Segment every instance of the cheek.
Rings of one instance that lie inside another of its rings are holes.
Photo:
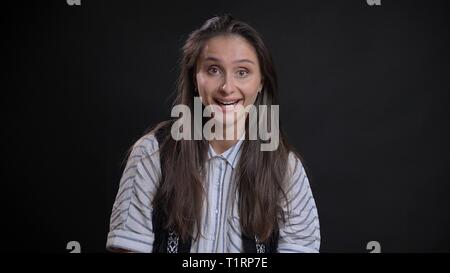
[[[209,81],[205,81],[203,82],[198,84],[199,95],[201,96],[203,104],[206,105],[213,104],[213,99],[212,99],[215,92],[216,89],[217,91],[217,86],[213,83]]]
[[[244,90],[245,102],[246,105],[254,104],[258,95],[259,85],[257,81],[256,81],[249,84],[248,85]]]
[[[256,92],[251,92],[253,93],[245,94],[245,106],[250,105],[255,103],[257,96],[258,93]]]
[[[210,80],[201,73],[198,73],[196,78],[197,82],[197,86],[200,96],[203,98],[204,102],[209,100],[208,98],[212,96],[211,95],[213,88],[212,89],[213,86]]]

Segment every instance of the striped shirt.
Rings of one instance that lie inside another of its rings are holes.
[[[110,220],[110,228],[106,246],[108,250],[121,249],[137,252],[151,252],[153,247],[154,235],[152,228],[152,211],[151,202],[161,175],[158,143],[153,134],[148,134],[139,140],[134,145],[121,179],[118,192],[114,203]],[[234,172],[237,165],[243,140],[239,140],[237,143],[221,154],[216,154],[210,144],[206,162],[205,189],[207,194],[203,207],[201,225],[201,235],[191,243],[191,252],[210,253],[236,253],[243,252],[239,217],[235,187]],[[306,173],[301,162],[294,154],[290,152],[288,161],[289,167],[288,183],[286,192],[288,198],[289,206],[282,206],[288,221],[279,225],[279,235],[278,252],[318,252],[320,247],[320,231],[318,215],[315,203]]]

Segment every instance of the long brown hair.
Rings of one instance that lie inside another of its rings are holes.
[[[285,185],[289,152],[294,150],[287,144],[280,125],[279,147],[274,151],[261,151],[262,139],[252,140],[245,139],[241,148],[241,154],[235,173],[236,189],[239,193],[238,208],[242,233],[250,236],[255,236],[261,241],[267,241],[276,228],[280,219],[285,220],[282,208],[282,200],[286,200]],[[167,220],[165,228],[169,228],[173,230],[184,240],[194,235],[194,227],[201,231],[200,227],[202,206],[205,196],[204,186],[205,174],[204,164],[207,157],[208,143],[205,139],[199,140],[182,140],[176,141],[168,136],[160,146],[160,157],[164,180],[160,184],[151,204],[165,214]],[[194,96],[198,95],[196,91],[195,75],[197,67],[197,61],[206,41],[214,36],[231,34],[243,36],[256,50],[263,79],[263,89],[254,104],[258,110],[258,105],[278,105],[278,90],[276,74],[271,56],[259,33],[246,23],[238,20],[229,15],[214,17],[206,21],[201,27],[190,34],[183,47],[180,62],[180,72],[177,84],[177,96],[173,105],[183,104],[188,106],[193,114]],[[164,126],[170,126],[171,122],[162,122],[152,132]]]

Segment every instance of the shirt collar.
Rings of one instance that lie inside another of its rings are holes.
[[[237,143],[236,143],[221,154],[217,154],[212,147],[210,143],[209,146],[207,159],[209,160],[212,158],[217,157],[225,159],[232,167],[234,169],[237,165],[237,164],[240,154],[241,147],[244,139],[244,135],[240,138]]]

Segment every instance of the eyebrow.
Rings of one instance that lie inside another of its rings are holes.
[[[203,60],[206,61],[210,61],[223,62],[218,58],[210,56],[207,57]],[[256,63],[248,59],[240,59],[233,62],[234,63],[242,63],[244,62],[254,64]]]

